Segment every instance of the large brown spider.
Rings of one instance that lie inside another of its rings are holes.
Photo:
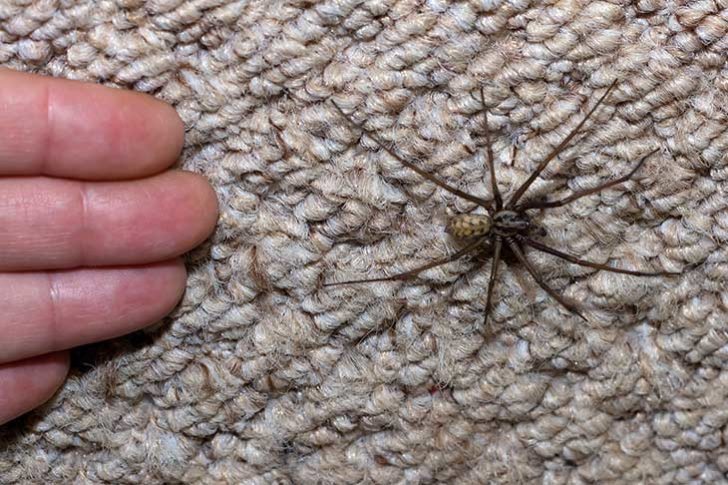
[[[375,133],[355,121],[332,99],[332,103],[349,124],[359,129],[373,140],[391,156],[410,169],[449,192],[472,202],[486,209],[487,215],[460,214],[450,218],[446,231],[456,238],[468,242],[463,248],[446,257],[408,271],[384,277],[327,283],[323,286],[329,286],[401,280],[417,276],[422,271],[442,265],[485,247],[492,249],[492,260],[485,309],[485,326],[490,312],[493,290],[504,245],[508,248],[541,288],[566,309],[586,320],[575,304],[562,297],[544,282],[521,249],[525,245],[565,260],[571,263],[604,271],[640,276],[658,276],[680,274],[666,271],[646,272],[618,268],[581,259],[536,241],[529,236],[532,226],[528,210],[561,207],[585,196],[597,193],[629,180],[639,169],[647,158],[659,150],[655,150],[642,157],[633,169],[623,176],[592,188],[576,192],[567,197],[554,201],[519,202],[531,185],[553,159],[563,150],[614,88],[616,84],[616,79],[574,129],[541,161],[537,167],[505,203],[498,188],[491,143],[487,132],[487,117],[483,87],[480,92],[483,113],[486,117],[486,155],[493,197],[492,202],[459,190],[420,168],[397,154]]]

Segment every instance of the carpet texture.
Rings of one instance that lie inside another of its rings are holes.
[[[565,1],[560,2],[407,0],[266,1],[262,0],[1,0],[0,5],[0,62],[5,66],[147,92],[174,105],[188,127],[182,167],[206,175],[218,192],[222,213],[214,237],[189,257],[188,293],[171,317],[148,331],[75,351],[73,374],[49,404],[1,429],[0,483],[19,483],[724,483],[728,465],[728,252],[727,1]],[[459,247],[443,230],[449,215],[474,211],[475,206],[437,187],[398,162],[342,118],[330,99],[406,157],[462,190],[490,199],[480,95],[482,85],[500,189],[509,195],[616,78],[619,85],[582,132],[531,188],[528,197],[559,197],[627,173],[643,155],[657,149],[630,183],[563,207],[533,214],[539,239],[578,256],[628,268],[681,271],[677,277],[646,278],[600,273],[539,254],[528,253],[548,284],[583,306],[587,323],[561,309],[512,258],[501,267],[491,322],[482,327],[489,268],[488,258],[465,259],[424,273],[418,281],[323,288],[322,283],[393,273],[440,258]]]

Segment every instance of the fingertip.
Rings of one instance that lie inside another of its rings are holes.
[[[202,213],[204,221],[203,228],[204,240],[215,230],[219,216],[219,203],[217,193],[207,179],[198,174],[194,174],[200,185],[200,198],[201,202],[200,209]]]
[[[169,104],[150,95],[137,93],[138,95],[146,97],[147,101],[150,105],[148,112],[154,116],[153,125],[163,128],[155,132],[148,138],[151,145],[151,153],[158,153],[156,160],[150,159],[152,166],[147,170],[147,174],[152,174],[158,171],[162,164],[166,167],[174,165],[178,160],[184,146],[185,128],[184,124],[175,108]]]
[[[143,292],[135,292],[129,291],[129,297],[126,302],[129,306],[139,309],[147,308],[141,317],[130,319],[130,326],[117,333],[119,335],[152,325],[160,321],[176,308],[184,296],[187,285],[187,270],[183,258],[179,257],[149,265],[145,268],[140,270],[139,277],[144,279],[136,283],[139,287],[143,287]]]
[[[69,351],[60,351],[0,365],[0,425],[16,418],[49,400],[56,392],[66,379],[70,365]]]
[[[169,291],[166,293],[169,297],[164,315],[170,312],[181,300],[186,290],[187,282],[187,272],[186,267],[182,258],[177,258],[158,264],[165,269],[165,276],[168,281]]]
[[[113,336],[121,335],[145,327],[162,319],[167,315],[178,305],[186,290],[187,278],[187,272],[183,259],[179,257],[141,267],[122,270],[126,275],[117,272],[117,276],[126,281],[123,285],[123,299],[117,299],[115,304],[119,305],[117,312],[126,316],[126,320],[118,320],[119,327],[115,324],[106,327],[114,327]],[[110,336],[98,336],[94,339],[107,338]]]
[[[64,382],[68,374],[70,367],[70,354],[68,350],[64,350],[47,354],[37,357],[38,371],[45,374],[47,380],[46,384],[41,390],[46,392],[43,401],[50,399],[57,390]]]
[[[219,217],[219,207],[217,194],[207,179],[201,175],[196,173],[184,171],[176,171],[177,176],[184,180],[186,186],[184,190],[180,189],[180,194],[188,194],[187,203],[187,210],[180,212],[193,220],[194,224],[189,230],[189,240],[186,245],[188,250],[201,243],[211,235],[215,228]]]
[[[111,132],[106,137],[112,147],[105,158],[115,161],[114,166],[120,178],[138,178],[154,175],[176,164],[183,149],[185,133],[184,124],[173,106],[149,94],[99,87],[107,96],[107,103],[111,111],[107,116],[106,125],[120,134],[115,136]]]

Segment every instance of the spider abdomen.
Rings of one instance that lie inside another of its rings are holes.
[[[447,232],[458,238],[466,238],[485,235],[489,233],[492,223],[490,216],[486,215],[470,214],[463,214],[452,217],[450,220],[447,227]]]

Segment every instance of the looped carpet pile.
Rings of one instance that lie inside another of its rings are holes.
[[[6,0],[0,3],[0,62],[5,66],[148,92],[174,105],[188,127],[182,167],[206,175],[219,193],[221,216],[215,236],[190,256],[187,296],[171,317],[148,331],[75,351],[72,376],[50,403],[1,430],[0,482],[7,483],[717,483],[728,473],[728,249],[728,128],[728,4],[725,0],[688,2],[651,0],[637,2],[576,0],[548,3],[521,1],[370,0],[290,1],[238,0]],[[659,148],[629,184],[534,216],[548,243],[583,258],[638,269],[683,271],[674,278],[643,278],[595,272],[537,254],[530,255],[550,285],[583,305],[589,322],[564,312],[512,261],[502,266],[490,325],[482,328],[488,258],[464,260],[426,272],[415,282],[322,288],[322,283],[401,271],[450,253],[458,245],[443,232],[448,216],[475,209],[401,165],[344,120],[329,100],[390,143],[392,149],[461,189],[489,199],[480,93],[482,85],[501,190],[508,195],[564,136],[615,77],[619,86],[580,134],[529,191],[529,197],[558,197],[626,173],[642,155]]]

